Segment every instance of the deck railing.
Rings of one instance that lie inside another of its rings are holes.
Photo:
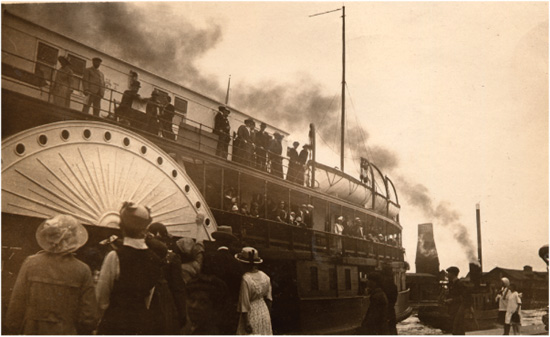
[[[145,128],[138,127],[139,123],[143,124],[143,119],[138,120],[126,116],[123,121],[115,112],[120,103],[113,97],[121,97],[124,93],[106,86],[104,95],[101,99],[99,117],[108,119],[138,132],[156,136],[166,138],[165,132],[171,133],[169,140],[191,147],[215,156],[218,138],[210,126],[188,118],[176,110],[173,120],[165,120],[159,115],[157,121],[160,126],[156,134],[152,133]],[[2,79],[11,85],[2,87],[15,89],[24,94],[36,97],[54,104],[60,104],[55,98],[66,98],[56,96],[51,89],[55,80],[56,68],[40,63],[41,69],[48,69],[49,76],[40,71],[30,72],[22,69],[27,68],[38,69],[34,60],[28,59],[2,49],[2,55],[18,61],[2,64]],[[86,97],[81,89],[83,78],[73,76],[78,79],[78,87],[72,87],[72,92],[66,101],[67,105],[59,106],[62,108],[81,111],[86,103]],[[233,142],[231,140],[228,150],[228,161],[236,161],[250,168],[260,169],[273,174],[269,159],[265,158],[266,165],[264,169],[257,166],[255,154],[250,158],[236,158],[234,154]],[[281,158],[283,165],[283,179],[287,179],[289,158],[271,153],[270,157]],[[310,187],[310,169],[308,165],[304,170],[304,184]],[[93,107],[90,107],[88,113],[93,114]],[[170,127],[163,128],[163,125],[170,125]],[[14,63],[22,65],[17,68]],[[247,164],[246,159],[251,159]],[[203,105],[199,102],[193,103]],[[180,121],[178,124],[173,121]],[[146,117],[144,112],[142,117]]]
[[[217,209],[211,209],[216,218],[225,219],[220,225],[228,225],[232,227],[234,233],[247,243],[269,248],[278,248],[293,252],[307,252],[311,253],[322,252],[331,255],[382,259],[396,261],[403,261],[403,251],[401,247],[393,246],[383,243],[379,243],[361,238],[340,235],[311,229],[266,219],[242,215],[238,213],[229,212]]]

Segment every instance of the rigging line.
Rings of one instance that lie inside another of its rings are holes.
[[[335,94],[328,107],[328,109],[326,109],[322,119],[319,125],[324,125],[323,123],[329,111],[331,111],[331,108],[338,94]],[[319,136],[325,145],[334,153],[336,153],[336,151],[331,146],[323,137],[319,130],[320,130],[320,128],[316,128],[315,131],[318,136],[319,134]]]
[[[354,103],[348,86],[346,82],[346,87],[352,107],[352,111],[354,112],[354,116],[356,120],[357,125],[359,125],[359,129],[361,137],[363,141],[363,146],[365,150],[367,157],[370,161],[372,157],[369,148],[366,144],[365,137],[363,133],[363,130],[358,121]],[[385,188],[381,189],[380,186],[374,176],[372,177],[373,181],[373,185],[384,191],[385,191]],[[355,165],[356,169],[359,166],[355,160],[354,156],[352,156],[352,160],[356,166]],[[361,173],[357,171],[356,171],[356,173]]]
[[[362,132],[362,129],[357,118],[357,115],[354,103],[348,86],[345,82],[346,91],[350,100],[352,107],[352,111],[354,115],[356,121],[356,125],[358,125],[359,129],[360,129],[363,142],[363,147],[365,142]],[[349,137],[347,137],[347,141],[346,146],[348,147],[352,162],[354,163],[354,172],[358,174],[359,176],[360,172],[356,169],[360,166],[356,160],[356,155],[355,157],[354,152],[351,147]]]
[[[333,98],[330,103],[327,110],[325,110],[325,114],[324,112],[323,117],[319,125],[323,125],[323,123],[325,119],[327,114],[331,109],[332,105],[333,105],[334,101],[338,95],[336,93],[333,97]]]

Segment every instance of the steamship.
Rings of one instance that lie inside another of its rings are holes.
[[[89,240],[76,254],[94,270],[99,270],[104,253],[99,242],[118,232],[118,211],[123,200],[131,200],[150,206],[154,222],[163,222],[173,236],[209,241],[218,225],[229,225],[240,239],[259,250],[264,260],[263,269],[271,278],[273,287],[273,326],[275,334],[322,334],[351,332],[359,326],[368,306],[368,296],[363,293],[362,281],[368,272],[390,267],[400,294],[395,308],[399,321],[411,313],[405,279],[406,264],[402,242],[402,227],[399,217],[400,206],[395,185],[372,162],[365,166],[359,179],[315,161],[315,140],[312,136],[313,157],[306,164],[305,183],[300,184],[277,177],[263,170],[231,160],[232,149],[230,145],[228,159],[215,155],[218,137],[213,131],[215,114],[223,102],[173,82],[123,60],[3,10],[2,19],[2,306],[8,305],[10,291],[22,261],[39,250],[34,238],[35,229],[44,219],[59,213],[73,214],[88,228]],[[135,79],[140,81],[142,96],[155,91],[163,98],[170,97],[176,111],[171,121],[173,138],[151,133],[120,122],[114,115],[123,93]],[[81,113],[85,99],[82,89],[84,70],[95,56],[103,60],[100,70],[105,74],[106,92],[101,101],[100,116]],[[290,211],[304,204],[313,206],[312,228],[304,228],[268,219],[269,206],[284,200]],[[74,71],[69,106],[54,105],[52,89],[58,56],[67,57]],[[360,217],[365,229],[382,239],[378,241],[333,234],[330,227],[340,215],[350,220]],[[233,200],[262,204],[260,217],[253,217],[230,211]],[[249,115],[229,105],[231,130],[236,130]],[[267,123],[267,132],[288,135],[284,130]],[[197,226],[195,219],[200,212],[205,220]],[[286,156],[283,160],[286,175],[288,163]]]

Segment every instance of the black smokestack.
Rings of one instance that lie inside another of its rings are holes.
[[[439,272],[439,261],[434,238],[433,225],[429,223],[418,225],[418,237],[417,250],[415,262],[417,273],[428,273],[437,276]]]
[[[409,203],[422,211],[427,218],[431,219],[439,225],[453,233],[453,237],[463,249],[469,262],[479,264],[476,254],[476,249],[466,226],[461,222],[459,213],[455,210],[446,202],[441,202],[435,206],[428,190],[424,185],[418,184],[412,184],[402,177],[397,176],[396,180],[400,193],[406,197]]]
[[[469,271],[470,280],[474,285],[475,286],[479,288],[481,279],[482,273],[480,265],[476,263],[469,263],[469,265],[470,273]]]

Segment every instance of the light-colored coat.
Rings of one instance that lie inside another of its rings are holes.
[[[506,324],[510,324],[512,315],[514,312],[518,311],[518,312],[520,316],[520,322],[521,320],[521,308],[519,311],[518,309],[522,302],[521,298],[518,292],[516,291],[510,293],[508,297],[506,312],[505,321]]]
[[[98,320],[97,303],[94,291],[92,275],[89,267],[71,254],[60,255],[41,251],[25,260],[18,275],[7,311],[6,325],[10,333],[16,334],[33,335],[43,334],[52,335],[63,335],[90,334],[96,326]]]
[[[89,93],[96,96],[103,97],[105,92],[105,87],[104,74],[99,70],[94,67],[90,67],[85,69],[83,76],[83,88],[85,93]]]

